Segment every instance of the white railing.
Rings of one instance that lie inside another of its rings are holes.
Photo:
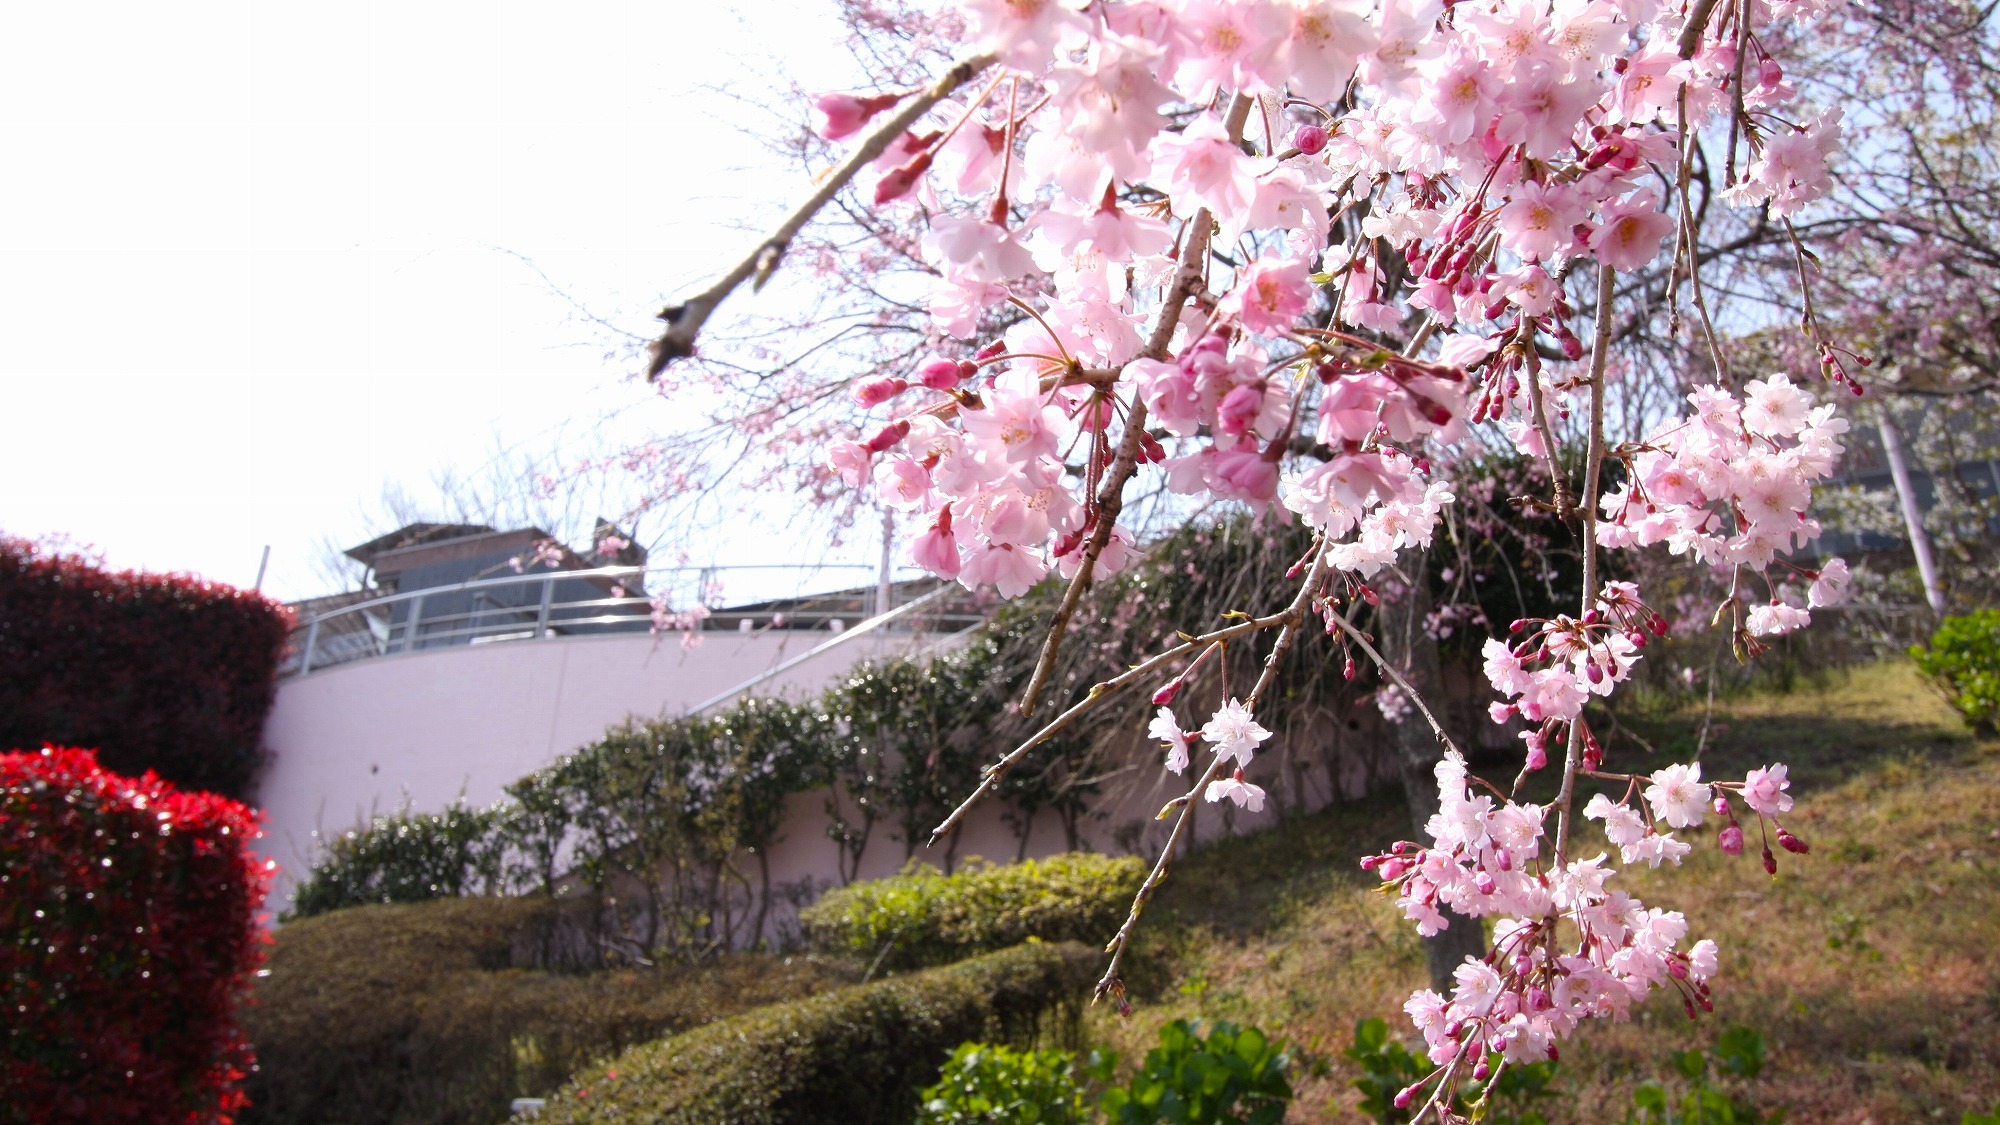
[[[294,628],[281,675],[297,675],[353,661],[443,647],[567,636],[646,632],[654,628],[652,599],[625,591],[626,582],[637,587],[647,572],[643,567],[625,566],[512,574],[382,596],[310,616]],[[875,607],[878,591],[871,588],[842,594],[790,599],[788,609],[702,610],[676,616],[675,625],[706,631],[745,631],[763,628],[836,630],[868,621],[916,623],[908,611],[940,602],[942,589],[900,606]],[[981,617],[971,613],[927,613],[921,618],[926,629],[951,631],[977,623]],[[816,569],[772,565],[744,569]]]

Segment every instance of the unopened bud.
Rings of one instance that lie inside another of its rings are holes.
[[[853,385],[850,392],[853,401],[858,407],[869,409],[888,401],[908,388],[908,383],[902,379],[884,376],[861,380]]]
[[[1718,839],[1718,845],[1725,854],[1736,856],[1742,854],[1745,846],[1745,838],[1741,827],[1733,823],[1725,827],[1721,832]]]
[[[1483,1058],[1474,1068],[1472,1076],[1474,1080],[1483,1082],[1491,1076],[1491,1068]]]
[[[925,387],[935,390],[944,391],[949,390],[958,385],[964,377],[961,362],[938,357],[923,364],[918,371],[919,380]]]
[[[1405,1088],[1398,1093],[1392,1101],[1397,1109],[1407,1109],[1414,1101],[1416,1097],[1421,1091],[1423,1085],[1421,1082]]]
[[[1715,814],[1719,816],[1726,816],[1730,813],[1727,797],[1720,792],[1716,792],[1711,806]]]
[[[1779,828],[1776,834],[1778,842],[1785,850],[1797,854],[1806,854],[1810,851],[1808,844],[1785,829]]]
[[[1315,155],[1324,150],[1329,140],[1329,135],[1326,129],[1313,125],[1305,125],[1298,128],[1294,133],[1291,140],[1292,147],[1307,155]]]
[[[978,361],[988,361],[1006,353],[1007,343],[1003,339],[994,341],[980,348],[975,354]]]
[[[932,152],[926,151],[920,153],[908,162],[883,175],[876,185],[873,202],[878,207],[902,198],[910,193],[921,178],[928,170],[932,161]]]
[[[1776,858],[1767,845],[1763,848],[1761,857],[1763,866],[1768,874],[1775,876],[1777,872]]]
[[[1151,699],[1152,705],[1163,706],[1171,705],[1181,688],[1183,681],[1177,678],[1165,684],[1153,693]]]
[[[842,140],[858,131],[875,115],[899,102],[904,94],[888,94],[865,97],[837,93],[821,94],[814,102],[815,131],[828,140]]]
[[[899,420],[885,426],[864,445],[870,454],[879,453],[893,446],[908,434],[911,424],[905,420]]]

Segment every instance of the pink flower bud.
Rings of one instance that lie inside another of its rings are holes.
[[[1403,1089],[1393,1099],[1395,1106],[1399,1109],[1406,1109],[1410,1106],[1421,1091],[1423,1083],[1419,1082]]]
[[[1151,704],[1159,706],[1170,706],[1183,685],[1183,681],[1177,678],[1160,687],[1151,697]]]
[[[908,383],[901,379],[885,376],[863,379],[854,384],[850,393],[855,404],[864,409],[869,409],[888,401],[908,388]]]
[[[949,390],[958,385],[962,378],[961,365],[958,361],[938,357],[927,362],[918,369],[918,377],[923,386],[934,390],[943,391]]]
[[[1797,854],[1806,854],[1810,851],[1808,844],[1785,829],[1779,828],[1776,834],[1778,842],[1785,850]]]
[[[871,454],[879,453],[893,446],[908,434],[911,424],[905,420],[899,420],[885,426],[865,444],[865,448]]]
[[[1761,857],[1763,866],[1768,874],[1775,876],[1777,872],[1777,866],[1775,857],[1767,845],[1763,848]]]
[[[1725,854],[1736,856],[1742,854],[1745,846],[1744,834],[1740,826],[1733,823],[1725,827],[1721,832],[1718,839],[1718,845]]]
[[[1758,70],[1758,86],[1766,88],[1773,88],[1782,83],[1784,76],[1783,68],[1775,59],[1767,57],[1760,64]]]
[[[1307,155],[1315,155],[1323,151],[1329,140],[1329,135],[1326,129],[1312,125],[1305,125],[1298,128],[1294,133],[1291,140],[1292,146]]]
[[[920,153],[907,163],[886,173],[877,182],[873,200],[874,205],[879,207],[908,195],[928,169],[932,161],[932,152],[926,151]]]
[[[819,96],[814,102],[815,131],[828,140],[842,140],[860,130],[873,116],[897,103],[905,95],[889,94],[861,97],[837,93],[827,93]]]
[[[1476,1081],[1486,1081],[1491,1075],[1491,1068],[1483,1058],[1474,1068],[1472,1077]]]
[[[1725,816],[1729,815],[1729,805],[1726,796],[1718,792],[1715,796],[1712,805],[1714,813],[1719,816]]]
[[[1392,883],[1398,880],[1411,868],[1408,861],[1398,858],[1384,861],[1379,867],[1379,874],[1383,881]]]

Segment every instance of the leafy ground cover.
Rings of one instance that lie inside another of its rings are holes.
[[[1763,1034],[1769,1054],[1754,1097],[1798,1122],[1958,1122],[1963,1112],[1991,1110],[2000,1094],[2000,741],[1975,737],[1907,662],[1865,667],[1717,703],[1702,756],[1705,776],[1730,777],[1778,759],[1789,763],[1799,806],[1787,823],[1813,845],[1810,856],[1784,855],[1777,878],[1764,875],[1754,852],[1732,860],[1706,841],[1679,871],[1623,875],[1641,896],[1685,910],[1695,934],[1715,937],[1726,952],[1713,1015],[1690,1022],[1672,996],[1657,996],[1631,1024],[1591,1026],[1564,1051],[1554,1098],[1536,1107],[1551,1121],[1623,1121],[1640,1081],[1673,1076],[1672,1051],[1713,1047],[1726,1026],[1743,1025]],[[1172,1019],[1197,1016],[1255,1024],[1304,1045],[1323,1061],[1300,1084],[1292,1120],[1358,1120],[1357,1065],[1340,1055],[1363,1017],[1384,1016],[1402,1034],[1400,1004],[1425,977],[1419,940],[1356,864],[1359,856],[1409,832],[1398,802],[1379,798],[1299,818],[1268,834],[1219,844],[1178,865],[1143,926],[1132,983],[1143,1001],[1129,1021],[1098,1007],[1090,1016],[1090,1036],[1132,1057]],[[1629,720],[1636,740],[1620,760],[1636,770],[1684,758],[1697,742],[1704,716],[1699,706]]]

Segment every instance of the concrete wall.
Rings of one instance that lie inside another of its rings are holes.
[[[477,806],[501,799],[502,787],[598,737],[628,716],[650,718],[677,714],[832,639],[828,632],[773,630],[755,633],[705,632],[698,647],[684,647],[685,634],[559,637],[446,648],[358,661],[281,682],[265,731],[272,758],[257,783],[254,802],[266,812],[265,835],[258,848],[281,867],[268,904],[274,916],[289,905],[292,887],[312,863],[318,833],[338,834],[375,815],[408,806],[417,811],[439,811],[460,797]],[[888,657],[939,644],[937,635],[871,634],[854,638],[758,687],[763,695],[816,692],[863,659]]]

